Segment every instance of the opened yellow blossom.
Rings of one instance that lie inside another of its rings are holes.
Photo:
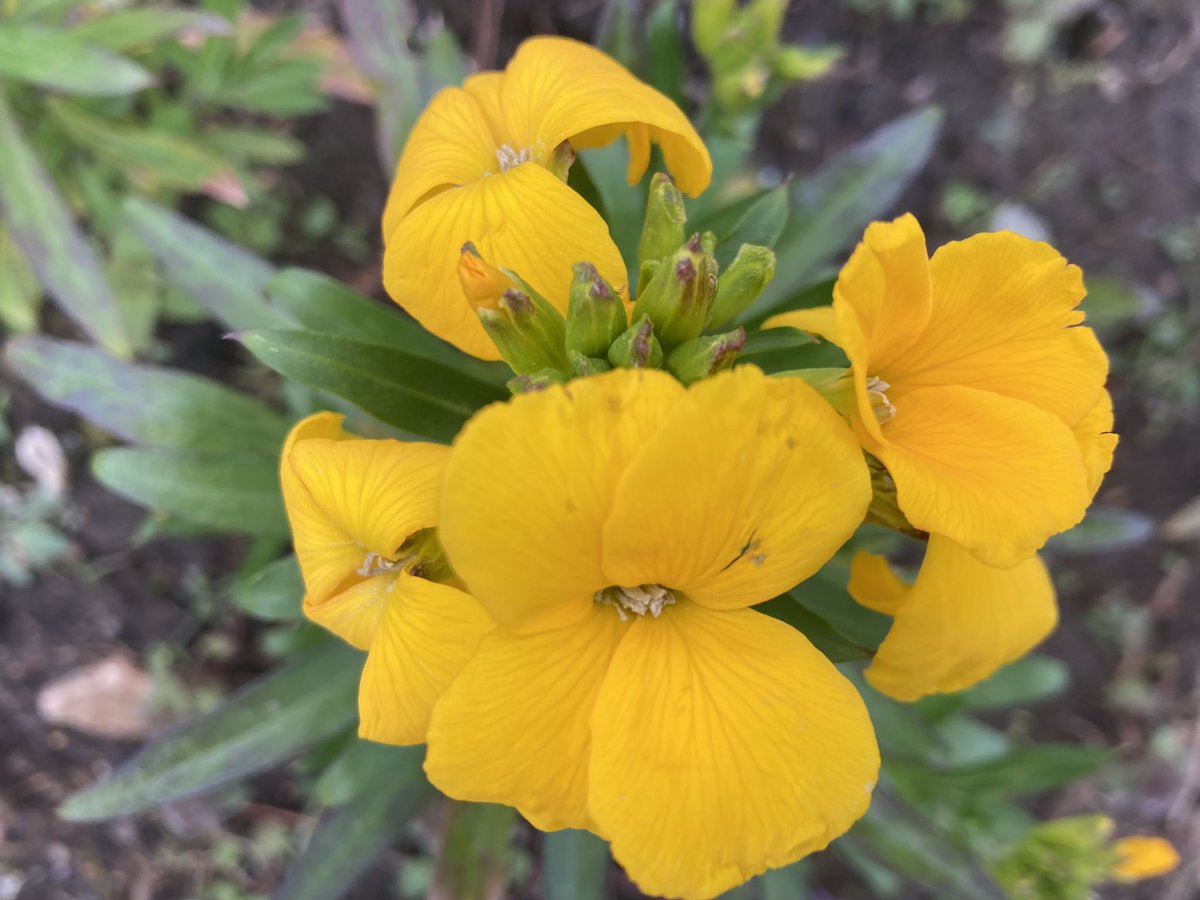
[[[439,487],[450,448],[434,444],[358,438],[342,429],[342,415],[320,412],[296,424],[285,442],[280,467],[281,482],[296,553],[305,583],[304,614],[357,648],[369,651],[359,690],[360,736],[394,745],[423,743],[432,705],[493,624],[481,606],[467,593],[422,577],[439,561],[428,531],[437,523]]]
[[[1136,835],[1117,840],[1112,847],[1118,862],[1112,867],[1111,874],[1113,879],[1122,882],[1134,882],[1162,876],[1174,870],[1179,865],[1180,859],[1179,853],[1169,841],[1155,836]]]
[[[946,536],[991,565],[1009,567],[1028,559],[1049,537],[1078,523],[1110,463],[1116,438],[1111,432],[1111,404],[1104,391],[1108,360],[1077,306],[1085,293],[1080,272],[1049,246],[1006,232],[979,235],[943,246],[929,259],[922,230],[911,214],[889,223],[873,223],[837,280],[832,307],[784,313],[767,321],[767,327],[790,326],[821,334],[845,349],[851,365],[856,401],[849,417],[864,448],[884,463],[894,481],[900,508],[917,529]]]
[[[564,182],[575,151],[601,146],[625,135],[630,149],[628,177],[633,184],[647,169],[652,142],[660,145],[666,165],[684,191],[694,196],[707,188],[713,166],[697,133],[676,105],[601,52],[585,44],[562,37],[535,37],[523,42],[503,72],[484,72],[468,78],[461,87],[439,91],[416,123],[400,160],[384,214],[384,283],[390,295],[430,331],[467,352],[486,359],[500,358],[461,292],[456,274],[461,245],[469,241],[493,264],[515,272],[564,313],[573,263],[592,262],[611,285],[627,295],[627,270],[601,216]]]
[[[511,804],[541,829],[589,828],[611,841],[613,853],[646,893],[703,899],[827,845],[866,811],[877,774],[879,755],[863,702],[851,685],[801,632],[751,609],[814,573],[861,522],[871,491],[861,452],[847,426],[813,390],[797,379],[770,379],[747,366],[684,388],[663,371],[620,369],[490,406],[470,420],[457,440],[444,479],[440,534],[455,571],[499,623],[439,701],[430,726],[426,770],[433,783],[454,798]]]
[[[849,592],[859,604],[894,617],[893,624],[865,673],[868,680],[879,691],[901,701],[912,701],[929,694],[960,691],[986,678],[1002,666],[1024,655],[1051,632],[1058,621],[1054,586],[1042,561],[1036,555],[1007,570],[989,567],[947,537],[935,535],[931,537],[916,580],[910,586],[898,579],[884,558],[861,551],[852,561]]]

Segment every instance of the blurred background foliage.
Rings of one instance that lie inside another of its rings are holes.
[[[1065,622],[1047,647],[967,692],[904,706],[864,689],[884,748],[885,771],[870,815],[829,851],[726,894],[736,899],[1139,896],[1106,882],[1107,840],[1088,815],[1110,815],[1120,832],[1166,833],[1194,861],[1200,766],[1194,552],[1200,528],[1200,221],[1197,217],[1200,71],[1200,19],[1187,2],[908,0],[500,3],[357,0],[287,4],[214,0],[193,5],[65,0],[0,0],[0,319],[6,330],[0,426],[0,706],[10,722],[0,740],[0,898],[74,896],[568,898],[640,897],[609,861],[604,843],[582,832],[537,835],[507,808],[445,802],[423,779],[420,749],[371,746],[353,738],[359,656],[299,619],[300,584],[276,483],[277,451],[289,422],[320,407],[344,410],[361,433],[450,440],[470,410],[503,395],[504,370],[462,357],[379,298],[377,216],[405,135],[430,95],[478,66],[497,66],[526,34],[560,31],[594,41],[690,111],[714,154],[720,186],[689,205],[689,224],[715,232],[728,259],[742,242],[773,245],[780,259],[775,282],[745,319],[827,302],[836,268],[869,220],[915,208],[936,242],[995,227],[1050,240],[1088,271],[1088,315],[1111,349],[1121,443],[1117,466],[1088,521],[1050,546]],[[867,527],[816,577],[768,606],[852,672],[884,635],[886,619],[854,605],[843,589],[853,548],[912,550]],[[570,182],[602,211],[632,264],[646,192],[624,185],[624,148],[582,153]],[[817,364],[827,347],[752,337],[744,359],[772,370]],[[1200,891],[1195,861],[1168,880],[1143,887],[1140,896],[1186,900]]]

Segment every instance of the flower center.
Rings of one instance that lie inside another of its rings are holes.
[[[357,569],[357,574],[363,577],[370,577],[387,572],[400,570],[419,559],[419,554],[411,553],[399,556],[395,559],[391,559],[372,552],[368,552],[362,565]]]
[[[651,583],[628,587],[624,586],[611,586],[595,592],[594,599],[596,603],[611,605],[615,608],[623,621],[629,620],[628,612],[642,617],[646,615],[656,618],[660,616],[664,608],[677,602],[677,598],[671,590],[660,585]]]
[[[887,396],[885,392],[891,388],[890,384],[875,375],[867,378],[866,387],[871,408],[878,423],[882,425],[894,419],[896,415],[896,409]]]
[[[532,147],[515,148],[508,144],[505,144],[496,149],[496,156],[502,172],[534,159],[534,151]]]

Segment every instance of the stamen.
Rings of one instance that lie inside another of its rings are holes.
[[[612,586],[596,592],[594,596],[594,602],[614,606],[623,621],[628,621],[627,612],[642,616],[648,614],[654,618],[660,617],[664,608],[677,602],[675,594],[669,589],[657,584],[643,584],[635,586]]]
[[[418,560],[418,554],[408,554],[395,559],[389,559],[373,552],[368,552],[362,565],[357,571],[357,574],[363,577],[369,577],[387,572],[401,570],[408,565]]]
[[[896,417],[896,409],[887,396],[885,392],[890,389],[891,385],[875,375],[867,378],[866,387],[871,407],[876,419],[881,424],[885,424]]]
[[[526,147],[517,149],[505,143],[495,150],[496,156],[502,172],[513,168],[525,162],[531,161],[534,157],[533,147]]]

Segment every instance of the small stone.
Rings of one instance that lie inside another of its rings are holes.
[[[145,737],[153,728],[150,713],[150,703],[153,687],[148,675],[118,653],[96,663],[73,670],[45,685],[37,696],[36,705],[39,716],[49,724],[65,726],[96,737],[127,740]]]

